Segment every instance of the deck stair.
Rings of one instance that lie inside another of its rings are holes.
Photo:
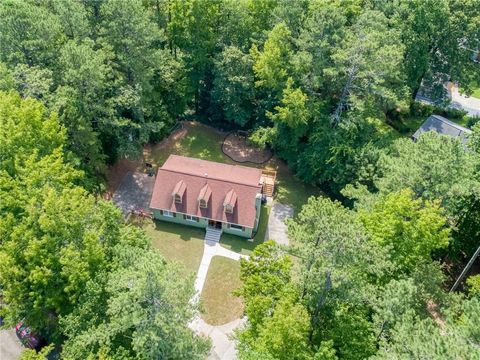
[[[262,184],[262,194],[271,197],[273,196],[276,177],[276,171],[270,170],[262,170],[261,182]]]
[[[222,234],[222,230],[220,229],[218,229],[207,227],[205,237],[205,241],[210,242],[219,242]]]

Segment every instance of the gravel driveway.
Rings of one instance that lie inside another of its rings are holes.
[[[294,211],[293,207],[274,202],[272,206],[268,222],[267,230],[265,236],[265,241],[270,239],[281,245],[289,245],[289,240],[287,234],[287,227],[285,223],[286,219],[293,217]]]
[[[151,177],[144,173],[136,172],[128,172],[122,180],[118,188],[115,192],[112,199],[115,204],[121,209],[126,217],[132,210],[142,208],[148,211],[155,181],[155,177],[151,175]]]

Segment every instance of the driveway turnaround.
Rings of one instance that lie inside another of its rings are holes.
[[[126,217],[132,210],[141,209],[149,209],[149,205],[155,181],[155,177],[144,173],[138,172],[128,172],[121,181],[120,185],[113,195],[113,202],[121,209]]]
[[[10,329],[0,330],[0,360],[15,360],[19,358],[21,354],[24,349],[15,333],[15,329]]]
[[[286,219],[293,217],[294,211],[293,207],[274,202],[272,206],[268,222],[267,230],[265,236],[265,240],[274,240],[277,244],[282,245],[289,245],[289,240],[287,234],[287,226],[285,223]]]

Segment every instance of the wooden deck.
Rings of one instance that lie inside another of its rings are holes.
[[[276,171],[270,170],[262,170],[261,182],[262,184],[262,194],[272,197],[274,192],[275,183],[276,177]]]

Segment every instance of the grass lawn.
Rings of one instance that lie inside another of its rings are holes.
[[[472,91],[473,92],[469,95],[472,97],[479,98],[480,100],[480,84],[474,81],[469,85],[471,85]],[[459,90],[460,93],[464,94],[464,90],[465,89],[461,88]]]
[[[234,164],[234,162],[221,152],[221,146],[226,135],[208,126],[194,122],[190,122],[185,125],[187,130],[184,136],[162,148],[158,149],[153,148],[153,151],[147,156],[149,160],[159,166],[164,163],[170,154],[192,157],[224,163]]]
[[[239,318],[243,312],[243,304],[241,299],[231,293],[242,285],[239,277],[240,273],[240,262],[220,256],[215,256],[212,259],[207,275],[206,281],[201,295],[202,313],[202,317],[209,325],[222,325]]]
[[[167,260],[177,261],[183,264],[189,272],[197,272],[202,258],[204,247],[204,230],[182,225],[159,221],[150,221],[145,221],[144,228],[149,237],[152,239],[153,246],[158,249]]]
[[[269,215],[271,210],[270,206],[262,205],[260,217],[260,221],[258,230],[254,237],[254,241],[252,243],[245,238],[229,234],[223,233],[220,242],[221,246],[238,253],[246,255],[250,255],[255,247],[260,244],[264,242],[265,235],[267,228]]]

